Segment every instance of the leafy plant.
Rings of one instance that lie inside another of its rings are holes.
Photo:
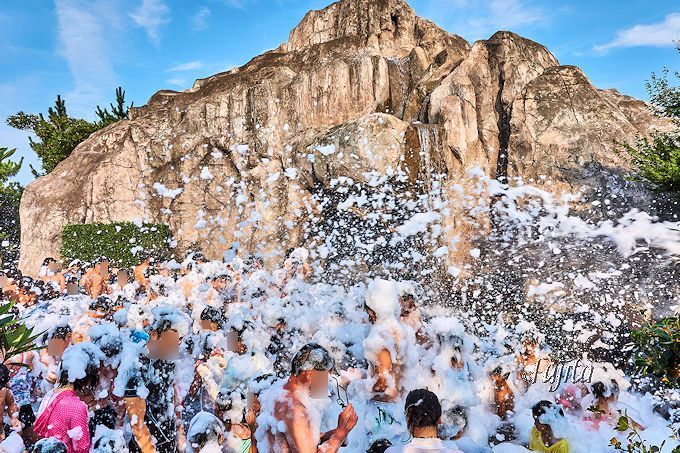
[[[5,364],[10,358],[22,353],[38,349],[34,342],[41,334],[34,334],[33,329],[23,324],[16,314],[12,311],[13,303],[7,303],[0,306],[0,354],[2,354],[2,360]]]
[[[116,91],[116,105],[110,104],[111,112],[106,108],[102,110],[98,105],[96,113],[100,121],[93,122],[70,116],[67,111],[65,101],[58,95],[53,107],[48,108],[47,117],[42,114],[30,114],[19,112],[8,117],[7,124],[14,128],[28,131],[35,135],[38,139],[29,138],[31,148],[35,151],[41,161],[43,173],[31,167],[33,174],[37,177],[51,172],[62,160],[66,159],[77,146],[96,131],[128,116],[128,109],[125,105],[125,92],[119,87]]]
[[[641,374],[653,374],[661,378],[663,382],[676,387],[680,381],[680,317],[669,317],[660,321],[647,324],[631,333],[635,364],[637,372]]]
[[[19,214],[19,206],[23,189],[19,183],[9,180],[16,175],[21,168],[23,162],[23,158],[18,162],[9,160],[17,150],[4,147],[0,147],[0,241],[2,241],[0,248],[0,260],[4,263],[15,261],[18,257],[20,233]]]
[[[113,264],[129,267],[139,263],[138,253],[143,252],[148,252],[161,259],[167,258],[171,255],[170,248],[172,239],[168,225],[161,224],[145,224],[140,227],[131,222],[105,223],[74,225],[68,225],[63,228],[61,236],[62,240],[61,254],[65,261],[76,259],[91,262],[105,255]]]
[[[639,173],[633,179],[643,179],[652,183],[658,190],[671,192],[680,193],[680,131],[676,130],[668,133],[658,133],[652,134],[651,140],[647,138],[640,139],[635,146],[622,145],[623,150],[630,156]],[[660,77],[653,73],[650,80],[646,84],[654,112],[661,117],[669,118],[676,126],[680,127],[680,86],[672,84],[669,78],[669,72],[666,68]],[[680,81],[680,72],[675,72],[673,76]]]
[[[635,421],[628,417],[627,413],[623,413],[619,410],[620,416],[618,420],[616,429],[620,432],[628,432],[627,437],[627,443],[624,447],[623,443],[616,438],[612,438],[610,443],[616,450],[623,451],[630,453],[657,453],[662,451],[666,443],[666,439],[658,446],[650,446],[645,443],[639,432],[639,427]],[[680,453],[680,447],[675,447],[672,453]]]

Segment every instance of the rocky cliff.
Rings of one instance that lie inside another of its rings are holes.
[[[134,220],[169,224],[177,239],[179,252],[199,248],[214,259],[238,242],[240,248],[263,253],[271,260],[279,260],[287,249],[310,243],[310,223],[333,222],[337,207],[319,198],[319,193],[334,193],[338,180],[350,177],[353,183],[372,185],[371,176],[405,168],[404,191],[423,192],[423,184],[431,190],[433,173],[445,175],[443,183],[451,187],[466,186],[468,170],[478,168],[489,177],[507,181],[520,177],[558,195],[565,190],[602,189],[610,178],[626,168],[626,162],[615,153],[615,141],[628,142],[662,124],[650,114],[645,104],[610,90],[595,89],[579,68],[561,65],[545,47],[510,32],[498,32],[487,40],[472,44],[417,16],[403,0],[342,0],[322,10],[309,12],[279,48],[254,58],[245,66],[198,81],[185,92],[159,91],[142,107],[133,109],[129,118],[92,135],[52,172],[27,186],[21,204],[21,270],[34,275],[45,256],[59,256],[60,231],[65,224]],[[484,221],[472,226],[456,221],[456,211],[448,212],[447,236],[461,235],[461,251],[470,231],[485,227]],[[452,253],[451,263],[463,258]]]

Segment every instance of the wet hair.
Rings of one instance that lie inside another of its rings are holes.
[[[413,433],[416,428],[423,428],[436,426],[442,414],[441,406],[437,396],[431,391],[424,389],[418,389],[410,392],[406,398],[405,407],[405,416],[409,432]]]
[[[42,266],[50,266],[48,265],[54,262],[55,263],[57,262],[54,258],[50,257],[46,258],[45,258],[42,264]]]
[[[594,397],[598,399],[610,397],[614,395],[618,395],[619,391],[619,387],[617,381],[612,378],[609,386],[601,381],[598,381],[592,384],[591,389]]]
[[[213,322],[217,324],[218,328],[222,328],[224,324],[225,320],[224,315],[222,311],[214,307],[206,306],[201,313],[200,320],[205,320]]]
[[[387,439],[379,439],[372,443],[367,450],[366,453],[384,453],[388,448],[392,446],[392,443]]]
[[[10,380],[10,372],[7,366],[1,363],[0,364],[0,388],[6,388]]]
[[[291,367],[291,374],[296,376],[305,371],[329,371],[334,369],[335,364],[333,359],[325,348],[315,343],[309,343],[301,348],[292,360]]]
[[[100,296],[96,299],[91,301],[89,305],[89,309],[95,311],[101,310],[102,311],[110,311],[114,305],[112,299],[107,296]]]
[[[32,453],[68,453],[68,449],[66,445],[61,441],[55,438],[45,438],[37,441],[33,448]]]
[[[51,334],[49,338],[52,339],[60,339],[65,340],[71,333],[72,335],[72,330],[70,326],[66,325],[62,325],[55,328]]]
[[[224,425],[220,419],[211,413],[205,412],[198,412],[190,421],[187,437],[188,442],[193,445],[203,446],[212,439],[216,439],[224,433]]]
[[[93,417],[89,421],[88,425],[91,438],[93,438],[95,434],[97,427],[101,425],[111,430],[115,430],[116,426],[117,414],[116,410],[111,406],[106,406],[99,409],[95,409]]]
[[[156,333],[159,337],[163,333],[170,330],[174,330],[173,325],[171,320],[162,318],[157,320],[152,324],[150,329],[150,333]]]
[[[95,363],[90,362],[86,364],[85,372],[85,376],[74,381],[70,382],[68,378],[69,374],[67,370],[62,369],[60,373],[59,384],[61,386],[69,385],[69,384],[73,385],[75,391],[80,393],[91,392],[95,389],[99,382],[98,367]]]
[[[459,432],[464,431],[468,424],[467,414],[464,406],[456,406],[449,411],[448,412],[448,419],[454,422],[459,428]]]
[[[556,407],[560,415],[564,416],[564,413],[561,407],[557,406],[554,402],[543,400],[534,405],[532,408],[532,414],[535,419],[537,419],[541,416],[547,413],[549,409]]]

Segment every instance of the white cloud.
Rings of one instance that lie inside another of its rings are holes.
[[[176,72],[191,71],[203,69],[205,66],[202,61],[192,61],[185,63],[179,64],[168,69],[167,72]]]
[[[68,110],[75,114],[90,117],[95,105],[110,97],[110,93],[116,85],[116,76],[111,59],[110,38],[115,34],[119,25],[119,18],[117,12],[111,9],[108,1],[56,0],[58,54],[66,60],[74,85],[70,93],[64,93]]]
[[[147,34],[152,41],[157,44],[160,42],[160,28],[169,22],[169,9],[163,0],[142,0],[141,5],[129,15],[137,26],[144,28]]]
[[[186,88],[188,86],[189,82],[186,80],[182,78],[171,78],[166,81],[166,83],[167,83],[174,86],[182,88]]]
[[[430,0],[427,16],[450,31],[460,35],[469,40],[485,39],[498,30],[504,30],[517,31],[518,28],[530,26],[549,22],[550,14],[539,6],[535,6],[531,0],[492,0],[488,2],[482,2],[474,0]]]
[[[203,5],[198,11],[192,18],[192,26],[195,31],[199,31],[207,29],[207,19],[212,15],[211,10],[207,7]]]
[[[676,12],[667,15],[663,21],[651,24],[637,25],[617,32],[616,38],[607,44],[596,46],[593,49],[599,52],[605,52],[613,48],[630,47],[649,46],[662,47],[674,45],[673,41],[680,39],[680,13]]]

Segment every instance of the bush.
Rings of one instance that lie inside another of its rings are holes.
[[[172,238],[168,225],[159,224],[145,224],[140,227],[131,222],[105,223],[68,225],[63,228],[61,236],[62,240],[61,253],[62,257],[66,262],[77,259],[87,262],[92,262],[102,256],[107,257],[113,265],[130,267],[139,263],[139,252],[147,252],[159,259],[167,259],[171,256],[170,249]]]
[[[664,383],[675,386],[680,382],[680,317],[669,317],[659,321],[648,324],[632,332],[632,347],[634,352],[636,371],[642,375],[652,374],[662,379]]]

